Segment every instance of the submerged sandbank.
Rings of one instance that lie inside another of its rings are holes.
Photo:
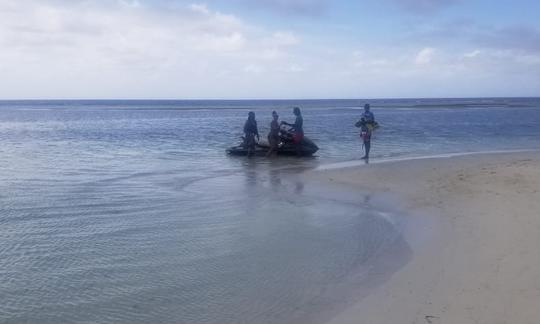
[[[306,173],[308,179],[324,184],[340,185],[350,191],[369,192],[371,196],[390,195],[401,198],[401,206],[421,222],[412,222],[405,228],[404,237],[414,252],[412,260],[389,279],[355,304],[334,318],[330,323],[486,323],[538,323],[540,319],[540,256],[538,249],[540,241],[540,154],[536,152],[483,154],[434,159],[413,160]],[[415,227],[419,224],[435,224],[426,232]]]

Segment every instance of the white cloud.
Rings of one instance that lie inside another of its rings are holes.
[[[137,0],[118,0],[122,5],[130,7],[141,7],[141,3]]]
[[[474,58],[479,56],[482,52],[483,51],[477,50],[473,50],[473,51],[465,53],[463,56],[463,57],[468,58]]]
[[[209,15],[211,14],[206,4],[192,4],[188,7],[194,12],[196,12],[205,15]]]
[[[214,6],[195,3],[162,1],[159,6],[149,6],[147,1],[109,0],[80,1],[54,0],[28,0],[12,1],[0,0],[0,98],[52,97],[115,98],[170,98],[307,97],[418,96],[429,95],[433,89],[463,96],[477,88],[490,90],[494,94],[504,94],[508,87],[522,85],[515,93],[526,87],[529,94],[540,89],[540,58],[536,41],[538,33],[531,29],[503,33],[497,39],[494,32],[460,33],[418,40],[413,31],[405,41],[388,44],[374,42],[363,48],[351,38],[341,41],[348,35],[320,34],[287,30],[287,19],[272,22],[272,27],[251,23],[239,16],[216,10]],[[308,0],[296,2],[308,10]],[[475,80],[475,87],[464,86],[471,80]],[[484,35],[483,42],[476,39]]]
[[[167,10],[149,8],[136,1],[98,2],[73,2],[25,0],[18,5],[0,0],[0,70],[4,76],[0,80],[0,98],[32,97],[119,97],[140,96],[142,88],[146,97],[186,97],[203,96],[204,87],[194,88],[198,84],[211,84],[218,81],[214,76],[269,70],[289,63],[289,51],[299,43],[298,37],[289,31],[274,31],[258,26],[251,26],[236,16],[215,11],[201,4],[171,7]],[[253,61],[252,67],[245,68],[245,61]],[[234,87],[232,82],[227,86]]]
[[[286,72],[289,73],[299,73],[304,72],[307,70],[305,66],[301,64],[293,63],[280,69],[280,71]]]
[[[435,49],[430,47],[426,47],[419,51],[415,58],[415,63],[418,65],[425,65],[431,63],[435,54]]]
[[[246,45],[247,41],[245,37],[241,32],[235,32],[228,35],[202,34],[195,37],[191,36],[188,37],[193,45],[192,49],[203,51],[212,51],[224,53],[225,52],[230,52],[239,51],[243,49]]]
[[[285,46],[296,45],[300,42],[299,41],[298,37],[296,36],[291,32],[275,32],[272,36],[267,42],[272,45],[275,46]]]
[[[262,74],[264,71],[265,73],[265,68],[263,66],[255,64],[248,64],[244,69],[245,72],[249,73],[258,74]]]
[[[319,15],[326,11],[332,2],[331,0],[255,0],[235,0],[251,7],[266,10],[271,10],[280,14],[299,15]]]

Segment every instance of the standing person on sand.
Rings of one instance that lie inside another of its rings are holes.
[[[247,156],[250,157],[254,154],[255,150],[256,140],[255,142],[255,137],[257,137],[257,141],[260,140],[258,130],[257,123],[255,119],[255,112],[249,112],[247,121],[245,122],[244,129],[244,144],[247,149]]]
[[[278,146],[280,142],[280,124],[278,123],[278,119],[279,117],[276,111],[273,111],[272,114],[273,119],[270,125],[270,131],[268,135],[269,150],[266,155],[268,157],[272,155],[277,153]]]
[[[296,117],[294,125],[283,121],[280,123],[290,126],[292,131],[293,131],[293,143],[295,144],[296,150],[298,156],[301,156],[301,143],[304,137],[303,124],[303,118],[299,107],[295,107],[294,106],[293,113]]]

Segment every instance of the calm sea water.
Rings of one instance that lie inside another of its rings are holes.
[[[119,323],[153,322],[192,323],[314,323],[326,317],[357,294],[356,288],[371,284],[369,275],[388,251],[398,251],[384,267],[400,268],[411,254],[400,235],[397,216],[384,213],[366,196],[345,193],[330,197],[295,177],[299,172],[329,163],[358,159],[363,154],[355,124],[364,101],[342,100],[308,101],[0,101],[0,323],[114,322]],[[540,99],[436,99],[428,100],[370,100],[377,119],[382,126],[373,137],[372,160],[465,152],[525,149],[540,149]],[[321,147],[316,157],[309,159],[232,158],[225,155],[225,149],[239,142],[242,126],[249,110],[255,111],[263,134],[267,131],[272,109],[279,111],[281,119],[293,121],[291,106],[302,106],[306,134]]]

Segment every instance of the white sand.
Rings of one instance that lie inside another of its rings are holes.
[[[311,173],[307,175],[312,180],[342,185],[353,190],[368,191],[373,195],[392,194],[403,198],[404,206],[419,222],[413,221],[404,234],[414,253],[413,259],[404,267],[366,297],[334,318],[330,323],[392,324],[397,323],[500,324],[504,323],[527,324],[540,324],[540,153],[520,153],[516,154],[493,154],[375,164],[367,166]],[[424,224],[420,230],[415,224]]]

